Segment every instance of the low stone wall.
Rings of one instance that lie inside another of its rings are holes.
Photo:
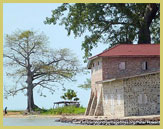
[[[59,122],[70,123],[84,125],[160,125],[160,116],[151,116],[149,117],[150,116],[144,117],[127,118],[115,119],[108,119],[107,117],[103,118],[105,117],[84,117],[86,116],[82,117],[70,117],[66,116],[68,117],[62,117],[59,119],[55,121]]]

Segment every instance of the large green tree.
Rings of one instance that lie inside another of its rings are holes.
[[[47,36],[44,35],[44,34],[28,30],[26,31],[18,31],[10,35],[6,35],[5,39],[4,50],[4,66],[9,70],[6,70],[6,75],[15,79],[11,86],[6,86],[5,84],[5,94],[6,96],[11,95],[15,96],[18,92],[23,91],[26,93],[27,97],[27,108],[28,112],[32,111],[37,107],[34,102],[34,98],[33,91],[36,87],[43,89],[48,89],[51,93],[55,92],[55,87],[59,85],[59,84],[63,84],[66,80],[74,80],[74,78],[73,77],[77,74],[75,73],[80,72],[79,66],[80,67],[79,63],[77,59],[74,55],[69,49],[65,49],[55,50],[48,48],[48,44],[47,46],[48,41]],[[13,84],[16,83],[16,85]]]
[[[82,44],[82,49],[84,49],[86,58],[91,56],[91,51],[93,47],[97,47],[98,42],[109,43],[109,47],[116,44],[123,43],[131,43],[136,42],[144,44],[145,43],[160,43],[160,4],[152,3],[118,3],[114,4],[108,3],[82,3],[70,4],[64,3],[56,9],[52,11],[52,15],[50,18],[46,18],[45,24],[56,24],[60,20],[60,25],[64,25],[69,35],[72,33],[76,36],[75,37],[85,34],[85,39]]]

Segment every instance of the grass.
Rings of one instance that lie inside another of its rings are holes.
[[[82,107],[70,106],[62,106],[64,107],[60,107],[52,109],[47,109],[35,108],[35,110],[34,110],[36,114],[43,115],[83,115],[85,112],[86,108],[85,108],[81,106]],[[8,114],[11,115],[19,115],[24,113],[24,111],[20,110],[8,110]]]
[[[45,109],[37,109],[34,111],[39,111],[41,115],[64,115],[62,114],[67,115],[77,115],[84,114],[86,109],[87,108],[82,107],[68,106],[63,106],[65,107],[60,107],[52,109],[47,110]]]

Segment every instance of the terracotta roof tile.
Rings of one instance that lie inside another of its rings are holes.
[[[160,56],[160,44],[118,44],[120,45],[116,45],[116,46],[109,49],[95,56],[103,56],[101,57],[110,56]]]

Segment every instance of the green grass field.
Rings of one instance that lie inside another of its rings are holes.
[[[77,115],[84,114],[86,109],[87,108],[82,107],[68,106],[63,106],[65,107],[60,107],[52,109],[47,109],[49,110],[45,109],[37,109],[34,111],[39,111],[41,115],[47,115],[45,114],[50,115],[63,115],[61,114],[70,115]]]

